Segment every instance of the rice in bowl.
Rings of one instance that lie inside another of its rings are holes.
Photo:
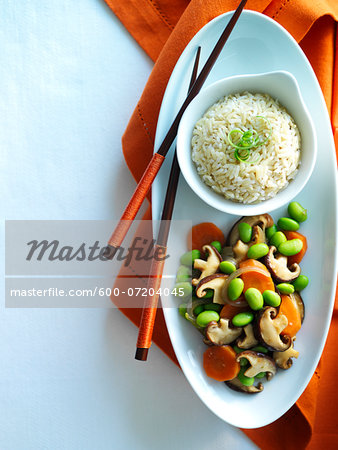
[[[210,107],[200,120],[195,125],[192,138],[192,159],[202,180],[216,192],[230,200],[247,204],[260,202],[273,197],[282,189],[296,176],[300,162],[301,142],[299,130],[293,119],[279,103],[267,94],[243,92],[226,96]],[[235,156],[235,148],[229,143],[228,134],[235,129],[239,129],[243,132],[255,129],[262,138],[266,139],[271,130],[271,134],[264,144],[250,149],[250,159],[246,162],[238,161]],[[264,117],[264,121],[256,117]]]

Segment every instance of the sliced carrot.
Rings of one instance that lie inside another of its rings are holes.
[[[300,239],[303,243],[303,245],[302,249],[298,254],[291,256],[288,257],[288,265],[293,265],[291,264],[295,263],[299,264],[303,258],[306,252],[308,247],[307,242],[307,240],[305,236],[297,232],[293,231],[285,231],[284,233],[288,240],[296,239]]]
[[[264,264],[257,260],[253,259],[248,259],[241,262],[240,262],[239,266],[240,268],[245,267],[256,267],[266,271],[269,272],[267,268]]]
[[[231,346],[227,345],[228,346],[212,346],[207,349],[204,353],[203,358],[203,366],[207,376],[212,378],[218,381],[227,381],[232,379],[236,377],[240,370],[240,364],[236,360],[236,353]]]
[[[242,307],[237,307],[230,304],[225,304],[227,305],[224,305],[220,313],[220,317],[222,318],[231,320],[233,317],[239,313],[243,312],[248,311],[248,306]]]
[[[219,241],[223,247],[225,243],[225,238],[223,233],[214,223],[205,222],[197,225],[193,226],[187,237],[187,245],[189,250],[196,249],[200,250],[202,253],[202,246],[209,244],[214,241]]]
[[[266,290],[270,290],[275,291],[274,283],[271,277],[270,273],[264,264],[256,260],[252,259],[247,259],[249,260],[242,261],[239,265],[240,268],[252,267],[253,269],[252,271],[242,274],[241,277],[244,283],[244,287],[243,292],[246,292],[247,289],[253,287],[257,289],[262,293]],[[256,268],[267,271],[266,277],[260,272],[253,270]]]
[[[288,295],[282,295],[281,298],[282,300],[279,311],[279,314],[282,314],[286,316],[288,320],[288,324],[286,328],[280,333],[283,335],[289,335],[293,338],[301,328],[301,317],[299,312],[294,303]]]

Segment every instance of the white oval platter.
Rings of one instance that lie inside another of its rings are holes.
[[[302,263],[302,272],[310,277],[310,284],[302,294],[307,309],[304,324],[297,336],[296,347],[300,354],[290,370],[280,372],[269,382],[264,382],[264,391],[256,395],[247,395],[230,390],[224,383],[216,382],[205,375],[202,365],[202,356],[206,347],[200,334],[171,306],[164,308],[165,319],[176,355],[183,371],[193,389],[207,407],[223,420],[237,427],[248,428],[262,427],[276,420],[294,404],[305,389],[313,374],[320,358],[328,332],[333,307],[337,268],[337,180],[334,147],[329,118],[323,96],[316,77],[306,57],[296,42],[287,31],[270,18],[252,11],[244,11],[209,76],[204,86],[224,77],[240,74],[259,73],[277,70],[285,70],[293,74],[297,80],[304,100],[316,127],[318,151],[317,163],[311,178],[304,190],[295,199],[308,208],[308,219],[301,227],[301,232],[308,237],[309,249]],[[227,13],[216,18],[199,31],[184,50],[173,71],[164,96],[158,121],[155,143],[157,149],[185,98],[197,46],[202,45],[200,68],[204,64],[220,34],[228,22],[232,13]],[[225,214],[206,205],[189,187],[181,177],[176,200],[173,221],[190,220],[194,224],[205,221],[214,222],[227,233],[237,217]],[[173,152],[172,148],[152,188],[153,218],[160,218]],[[179,250],[170,263],[179,266],[179,255],[186,251],[184,244],[187,230],[182,225],[182,233],[177,233],[177,224],[175,232],[171,233],[168,248]],[[274,220],[286,214],[286,205],[272,213]],[[179,303],[176,298],[171,298],[172,306]]]

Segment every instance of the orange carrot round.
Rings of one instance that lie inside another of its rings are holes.
[[[282,314],[286,316],[288,320],[288,324],[286,328],[280,333],[283,335],[289,335],[293,338],[301,328],[301,317],[299,312],[295,305],[291,299],[288,295],[282,295],[281,298],[282,300],[279,311],[279,314]]]
[[[236,360],[236,353],[232,347],[228,345],[224,346],[212,346],[207,349],[204,353],[203,358],[203,365],[207,376],[221,382],[230,380],[236,377],[240,370],[240,364]]]
[[[257,260],[253,259],[247,259],[241,262],[240,262],[239,266],[240,268],[245,267],[256,267],[266,271],[269,272],[267,268],[264,264]]]
[[[239,265],[240,268],[251,267],[253,268],[253,270],[242,274],[241,277],[244,283],[244,287],[243,292],[245,293],[247,289],[253,287],[257,289],[262,293],[266,290],[270,290],[275,291],[275,287],[273,281],[269,272],[265,265],[258,261],[253,259],[247,259],[249,260],[242,261]],[[266,276],[259,272],[255,272],[254,268],[258,268],[267,272]]]
[[[233,304],[228,304],[224,305],[220,313],[220,317],[222,318],[231,320],[233,317],[239,313],[243,312],[248,311],[248,306],[240,307],[231,305]]]
[[[288,240],[296,239],[300,239],[302,241],[303,245],[302,249],[298,254],[291,256],[288,257],[288,265],[293,265],[291,264],[295,263],[299,264],[303,258],[306,252],[308,247],[307,244],[307,240],[305,236],[297,232],[293,231],[285,231],[284,233]]]
[[[219,241],[223,247],[225,243],[225,238],[223,233],[214,223],[205,222],[197,225],[193,226],[187,237],[187,245],[189,250],[196,249],[200,250],[202,253],[202,246],[209,244],[214,241]]]

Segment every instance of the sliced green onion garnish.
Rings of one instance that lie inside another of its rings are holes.
[[[239,150],[237,148],[234,153],[235,158],[240,162],[246,163],[250,164],[258,162],[259,158],[258,158],[254,161],[248,161],[249,155],[250,155],[250,151],[249,151],[248,155],[244,157],[239,154]]]
[[[231,130],[228,134],[228,141],[231,146],[235,149],[234,155],[237,160],[241,162],[252,163],[257,162],[259,158],[254,161],[248,161],[250,154],[250,149],[260,146],[266,143],[270,138],[272,133],[272,129],[270,121],[262,116],[256,116],[256,118],[262,119],[268,124],[269,130],[268,136],[262,140],[255,129],[251,129],[246,131],[243,131],[239,129],[235,129]],[[240,139],[235,143],[233,140],[233,134],[237,134],[241,135]]]
[[[250,150],[248,149],[239,149],[241,150],[236,149],[235,153],[243,160],[247,160],[249,158],[250,154]]]
[[[228,135],[228,140],[229,144],[235,148],[240,148],[242,147],[238,147],[237,144],[235,144],[232,140],[232,135],[235,133],[240,133],[242,136],[243,132],[239,129],[234,129],[230,131]],[[240,143],[240,140],[239,141]]]

